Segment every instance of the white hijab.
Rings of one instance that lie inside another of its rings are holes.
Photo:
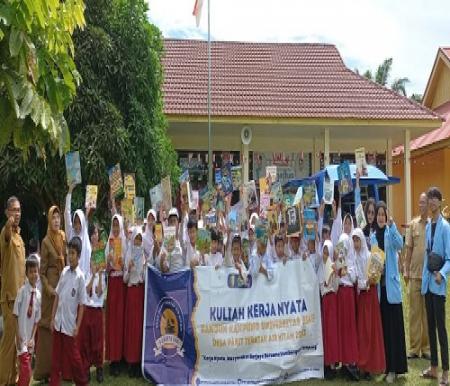
[[[74,227],[72,226],[69,242],[73,237],[79,237],[82,242],[82,248],[80,257],[79,262],[79,266],[86,279],[90,273],[90,262],[92,249],[89,237],[87,224],[84,212],[79,209],[75,211],[72,220],[72,224],[74,224],[75,217],[79,218],[81,225],[81,229],[80,234],[76,234]]]
[[[354,229],[354,225],[352,216],[348,213],[344,216],[342,223],[342,229],[341,233],[344,233],[345,220],[348,218],[350,218],[351,224],[351,229],[350,234],[347,235],[350,236],[351,236]]]
[[[363,232],[361,228],[355,228],[352,233],[352,238],[355,236],[359,238],[361,243],[361,248],[359,252],[356,252],[352,241],[351,246],[351,253],[350,253],[356,264],[357,272],[358,279],[363,279],[367,277],[366,270],[367,264],[370,256],[370,252],[368,248],[367,242]]]
[[[325,281],[325,272],[323,260],[323,252],[325,247],[327,247],[329,256],[329,259],[333,259],[331,260],[334,261],[333,252],[333,245],[331,241],[329,240],[325,240],[321,250],[320,261],[317,274],[319,283],[324,283]]]
[[[143,236],[143,241],[144,251],[146,256],[150,256],[152,252],[154,240],[153,237],[153,228],[152,230],[148,221],[149,216],[152,215],[154,219],[154,223],[156,223],[157,218],[156,211],[152,209],[150,209],[147,213],[147,224],[145,230],[145,231],[142,236]],[[132,238],[132,239],[134,243],[134,237],[136,236],[135,234]]]
[[[119,236],[121,238],[123,259],[124,257],[125,259],[127,248],[127,241],[126,236],[124,230],[123,218],[121,215],[115,214],[112,219],[111,222],[111,227],[109,237],[109,239],[114,238],[113,233],[113,223],[115,219],[117,219],[120,227]],[[109,241],[106,246],[105,252],[105,256],[108,256],[110,252],[109,247]]]

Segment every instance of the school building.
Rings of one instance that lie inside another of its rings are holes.
[[[423,105],[433,111],[444,119],[440,127],[411,141],[410,145],[411,155],[412,205],[411,212],[416,215],[418,214],[418,196],[432,186],[438,186],[442,191],[444,199],[444,206],[450,207],[450,47],[443,47],[438,50],[430,76],[423,97]],[[393,175],[402,176],[404,172],[404,149],[402,145],[394,149],[393,166]],[[395,218],[405,219],[405,208],[401,206],[395,206]],[[405,185],[403,181],[393,188],[394,195],[404,195]]]
[[[243,165],[243,179],[258,179],[268,165],[277,165],[282,179],[310,175],[330,163],[338,163],[343,159],[353,159],[354,149],[364,145],[370,162],[393,174],[392,157],[386,157],[397,146],[404,145],[404,170],[401,176],[406,186],[411,187],[410,158],[410,141],[441,126],[442,118],[428,108],[364,78],[346,67],[336,47],[329,44],[216,42],[211,43],[211,110],[213,163],[218,167],[229,160]],[[164,110],[168,120],[168,132],[179,155],[181,167],[190,171],[198,185],[206,184],[208,174],[207,41],[165,39],[164,73]],[[406,189],[401,196],[393,194],[390,187],[387,198],[390,208],[404,207],[406,218],[411,218],[412,189]],[[249,145],[240,138],[243,130],[252,134]]]

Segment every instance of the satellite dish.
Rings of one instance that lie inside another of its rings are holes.
[[[252,132],[251,127],[247,126],[244,126],[241,131],[241,140],[244,145],[249,145],[252,139]]]

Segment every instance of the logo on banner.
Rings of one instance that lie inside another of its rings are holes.
[[[181,308],[175,299],[169,297],[165,297],[160,300],[154,318],[154,329],[155,347],[153,348],[155,357],[162,355],[165,357],[173,357],[177,355],[183,358],[184,354],[183,346],[185,331],[184,320]]]

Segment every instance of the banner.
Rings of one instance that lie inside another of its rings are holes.
[[[309,261],[296,260],[281,264],[277,264],[273,280],[269,282],[265,276],[249,277],[245,283],[234,268],[224,268],[216,270],[212,267],[202,267],[173,274],[164,275],[150,267],[147,273],[144,329],[143,368],[144,376],[155,383],[176,384],[263,384],[289,382],[310,378],[323,378],[323,354],[319,287],[314,270]]]

